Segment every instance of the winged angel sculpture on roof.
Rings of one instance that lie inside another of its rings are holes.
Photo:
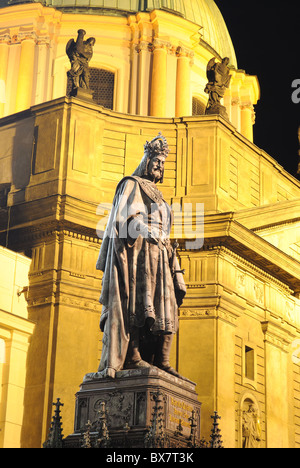
[[[225,107],[221,104],[221,100],[224,96],[226,88],[229,88],[231,79],[230,71],[228,66],[229,62],[229,58],[227,57],[223,58],[221,62],[216,62],[216,58],[214,57],[207,63],[207,75],[208,83],[207,83],[204,91],[209,94],[209,98],[205,114],[219,114],[228,119],[228,116]]]
[[[66,52],[70,61],[71,65],[71,70],[68,71],[68,76],[72,82],[72,90],[70,94],[72,96],[76,96],[78,88],[89,89],[89,77],[90,79],[89,63],[92,58],[93,54],[93,47],[96,41],[94,37],[91,37],[84,41],[84,37],[87,33],[82,29],[78,29],[78,36],[76,42],[72,39],[69,40],[66,47]]]

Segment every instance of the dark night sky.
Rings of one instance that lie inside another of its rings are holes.
[[[231,36],[236,53],[239,68],[245,70],[247,74],[258,76],[261,89],[261,97],[256,107],[256,123],[254,127],[254,141],[256,145],[263,149],[281,164],[287,170],[295,176],[298,160],[298,127],[300,123],[300,104],[293,104],[291,97],[294,90],[291,83],[296,79],[300,79],[300,0],[277,1],[263,0],[214,0],[223,16]]]

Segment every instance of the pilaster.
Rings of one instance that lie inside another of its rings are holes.
[[[22,447],[37,448],[46,440],[51,418],[52,401],[58,396],[64,401],[66,413],[64,428],[67,432],[72,431],[73,423],[74,390],[78,387],[78,375],[84,375],[87,367],[97,368],[101,350],[99,324],[100,312],[99,295],[101,284],[100,275],[95,268],[101,242],[96,236],[85,234],[81,230],[57,224],[46,224],[37,231],[28,229],[23,231],[23,239],[32,252],[32,262],[29,275],[28,310],[30,319],[36,323],[36,332],[32,339],[28,354],[28,374],[25,394],[24,417],[22,436]],[[39,414],[36,424],[32,425],[32,416],[35,412]],[[66,380],[66,368],[68,376]]]
[[[194,55],[193,51],[187,48],[180,46],[176,49],[177,61],[176,90],[176,103],[175,116],[178,117],[187,116],[192,114],[192,110],[191,107],[192,103],[191,92],[191,67],[193,63],[193,59]]]
[[[157,117],[166,117],[166,103],[167,81],[167,56],[168,50],[171,46],[170,43],[159,39],[155,39],[153,43],[153,60],[151,92],[151,96],[150,115]]]
[[[1,31],[0,36],[0,118],[4,116],[4,105],[6,102],[6,86],[7,72],[9,53],[9,45],[11,42],[11,38],[9,28],[5,31]]]
[[[139,41],[139,30],[138,26],[136,22],[136,17],[131,15],[128,19],[131,31],[130,58],[131,67],[130,70],[130,83],[129,104],[128,109],[130,114],[137,114],[138,89],[138,78],[139,56],[139,51],[138,47]]]
[[[151,52],[149,48],[149,43],[146,41],[140,41],[137,46],[138,60],[138,66],[137,89],[137,115],[148,115],[149,111],[149,100],[151,97],[151,92],[148,86],[148,75],[150,71],[151,57]]]
[[[287,448],[293,446],[295,439],[291,440],[289,428],[294,424],[294,417],[290,410],[291,393],[290,395],[291,382],[293,382],[292,361],[292,355],[290,346],[295,336],[290,327],[284,326],[271,319],[262,322],[262,330],[264,334],[266,373],[265,381],[266,403],[266,438],[267,448]]]
[[[230,89],[226,91],[225,100],[226,100],[231,122],[241,134],[245,136],[249,141],[253,142],[253,126],[255,122],[255,116],[254,105],[256,105],[260,97],[260,90],[258,81],[256,76],[247,75],[243,70],[231,70],[232,77],[231,82]]]
[[[247,102],[249,103],[243,103],[240,108],[241,108],[241,133],[247,138],[251,141],[253,141],[253,127],[255,120],[254,108],[251,102]]]
[[[32,96],[34,72],[35,60],[35,55],[37,40],[37,36],[36,32],[32,30],[28,31],[24,31],[20,30],[18,34],[18,39],[21,43],[21,52],[18,76],[18,81],[16,95],[16,102],[15,111],[18,112],[22,111],[30,107],[32,103]]]

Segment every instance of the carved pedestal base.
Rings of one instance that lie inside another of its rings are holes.
[[[117,373],[115,379],[99,378],[99,374],[87,374],[76,397],[75,432],[64,440],[65,447],[77,447],[82,445],[87,428],[87,422],[90,421],[89,439],[94,447],[99,437],[99,417],[103,419],[103,410],[105,406],[105,421],[109,431],[110,446],[119,448],[126,447],[134,448],[157,447],[164,441],[161,447],[189,447],[200,441],[200,409],[202,404],[198,402],[194,382],[175,377],[155,367],[142,369],[121,371]]]

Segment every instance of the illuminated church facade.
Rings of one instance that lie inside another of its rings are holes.
[[[1,281],[0,322],[0,374],[2,389],[0,396],[0,447],[40,447],[47,437],[52,411],[52,403],[58,396],[63,403],[64,434],[73,432],[75,396],[84,375],[97,370],[101,349],[101,337],[99,329],[101,276],[95,267],[101,241],[96,232],[101,230],[117,184],[125,174],[130,176],[141,160],[144,143],[162,131],[170,146],[162,192],[172,207],[193,206],[193,213],[181,233],[181,211],[176,212],[173,237],[178,239],[180,263],[184,269],[188,292],[180,311],[180,325],[172,355],[172,364],[180,373],[196,383],[201,409],[201,435],[208,438],[211,426],[210,415],[218,410],[225,447],[298,447],[300,443],[300,383],[298,351],[300,340],[300,293],[299,182],[253,142],[254,107],[260,97],[258,78],[239,70],[232,42],[222,15],[213,0],[155,0],[142,2],[135,0],[51,0],[39,3],[13,0],[0,11],[0,216],[1,264],[6,265]],[[90,67],[94,102],[67,97],[69,86],[67,72],[71,67],[65,47],[70,38],[76,39],[79,28],[96,39]],[[217,115],[204,115],[208,97],[205,93],[207,63],[213,58],[230,58],[231,85],[223,98],[229,120]],[[197,204],[204,204],[204,244],[197,248],[186,247],[192,236]]]

